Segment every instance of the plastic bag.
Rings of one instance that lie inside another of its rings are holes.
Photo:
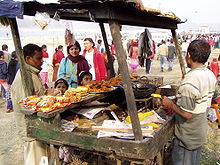
[[[208,119],[213,122],[214,122],[218,119],[217,116],[216,112],[214,108],[209,108],[208,111]]]
[[[50,19],[50,15],[49,14],[45,12],[41,13],[40,12],[36,12],[34,19],[34,21],[42,30],[49,24],[51,20]]]

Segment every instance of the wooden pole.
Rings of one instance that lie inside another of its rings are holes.
[[[109,79],[113,77],[115,77],[115,73],[113,65],[113,58],[111,56],[108,43],[107,38],[107,36],[105,30],[104,25],[103,23],[99,23],[99,24],[101,31],[105,47],[106,53],[107,53],[108,63],[110,70],[110,76],[107,78]]]
[[[118,23],[114,21],[109,21],[110,28],[114,44],[116,48],[116,55],[120,68],[120,72],[122,76],[122,80],[124,83],[124,88],[126,99],[127,104],[127,108],[131,117],[132,126],[135,139],[135,140],[139,141],[143,140],[140,124],[137,113],[137,109],[136,105],[130,77],[126,60],[126,54],[123,48],[122,42],[121,40],[120,27]]]
[[[173,40],[175,44],[176,51],[179,61],[182,73],[182,77],[183,79],[186,73],[185,66],[182,56],[179,43],[178,42],[177,36],[176,35],[176,31],[173,29],[171,29],[171,33],[172,33]]]
[[[20,71],[22,80],[22,84],[24,88],[25,94],[26,96],[30,96],[34,94],[34,90],[33,81],[31,75],[31,73],[27,72],[28,67],[29,67],[26,63],[24,58],[22,49],[21,44],[18,28],[16,18],[9,18],[10,25],[13,39],[16,52],[18,60],[19,66]]]

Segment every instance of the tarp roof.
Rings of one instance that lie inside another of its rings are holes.
[[[30,1],[22,2],[24,13],[22,14],[33,16],[38,12],[47,12],[52,18],[57,12],[61,19],[73,20],[84,21],[91,21],[96,22],[107,23],[110,21],[116,21],[122,25],[131,25],[136,26],[151,27],[169,29],[176,29],[178,24],[182,21],[173,15],[164,15],[158,10],[153,9],[145,8],[140,0],[58,0],[58,4],[56,0],[47,0],[46,2],[54,2],[52,3],[45,3],[43,4],[36,1]],[[12,0],[9,2],[13,2]]]

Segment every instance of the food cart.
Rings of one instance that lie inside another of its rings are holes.
[[[185,70],[176,35],[177,24],[182,23],[179,19],[170,15],[163,15],[157,11],[144,8],[140,1],[130,0],[125,1],[121,0],[102,1],[96,0],[86,0],[82,1],[78,0],[60,0],[58,4],[41,4],[35,1],[33,2],[23,2],[24,14],[34,16],[36,11],[49,13],[52,18],[57,12],[61,19],[98,22],[100,26],[108,56],[110,55],[104,26],[104,22],[109,24],[112,36],[116,49],[116,54],[123,83],[127,105],[127,109],[131,117],[132,128],[134,135],[134,139],[130,140],[111,138],[102,138],[98,139],[95,135],[87,135],[82,133],[70,132],[69,133],[61,131],[60,126],[60,114],[68,109],[74,108],[80,105],[76,104],[71,104],[69,107],[46,114],[40,113],[26,113],[28,136],[32,137],[50,144],[59,145],[66,145],[75,147],[84,150],[116,159],[117,164],[122,164],[121,160],[129,160],[133,164],[146,164],[157,156],[157,164],[163,164],[163,147],[173,135],[173,122],[172,118],[168,119],[160,128],[153,133],[154,138],[143,138],[139,120],[137,114],[137,109],[126,60],[126,55],[123,49],[120,32],[121,25],[128,25],[159,28],[170,29],[174,40],[183,77],[185,73]],[[22,59],[22,52],[17,25],[15,18],[10,19],[10,23],[16,50],[19,56],[19,60],[23,77],[27,76],[24,67],[24,59]],[[87,103],[105,97],[103,93],[89,98],[80,103],[81,104]],[[32,90],[32,85],[30,80],[28,83],[24,83],[27,95],[31,95]]]

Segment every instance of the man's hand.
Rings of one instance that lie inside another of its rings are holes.
[[[179,106],[175,105],[172,100],[171,100],[165,96],[164,96],[162,100],[162,104],[168,108],[173,109],[175,113],[179,114],[181,116],[186,119],[188,119],[192,118],[192,113],[182,110]]]
[[[171,100],[165,96],[162,98],[162,104],[167,107],[170,108],[172,108],[172,104],[174,104],[172,100]]]

